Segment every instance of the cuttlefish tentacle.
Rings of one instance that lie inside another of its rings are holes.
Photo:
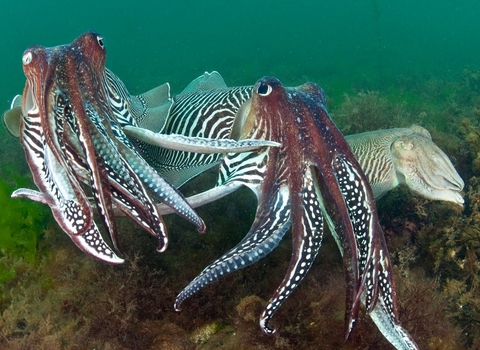
[[[274,333],[275,329],[269,327],[269,322],[275,312],[295,289],[307,274],[319,252],[323,236],[323,215],[319,207],[319,203],[318,198],[320,194],[318,187],[313,179],[311,169],[305,166],[302,187],[296,196],[290,197],[291,212],[291,219],[294,224],[292,227],[292,256],[284,278],[271,298],[260,317],[260,325],[265,333],[270,334]]]
[[[257,196],[259,203],[254,222],[244,239],[227,253],[208,266],[177,296],[174,307],[176,311],[181,311],[181,303],[207,285],[230,273],[246,267],[256,262],[270,253],[278,244],[291,225],[289,195],[287,186],[279,184],[273,176],[265,174],[266,167],[271,151],[265,150],[238,154],[231,154],[222,163],[218,182],[218,186],[232,186],[237,189],[239,185],[244,185],[250,188]],[[262,191],[260,186],[267,186],[271,187],[270,191]],[[273,194],[269,196],[258,196],[266,192]]]
[[[125,157],[148,188],[150,188],[152,195],[160,200],[171,208],[175,212],[195,225],[198,231],[201,233],[205,232],[206,227],[203,221],[188,203],[180,192],[176,188],[172,186],[141,158],[134,153],[126,150]],[[153,210],[157,210],[154,204]]]
[[[353,287],[351,291],[351,295],[347,297],[347,314],[345,334],[347,338],[353,328],[353,324],[357,317],[362,296],[365,291],[365,305],[368,313],[376,303],[378,296],[377,282],[378,272],[377,258],[380,232],[378,231],[372,206],[373,194],[369,193],[367,189],[369,188],[364,175],[359,171],[359,167],[354,165],[343,156],[336,156],[332,163],[335,175],[350,219],[347,230],[351,228],[354,239],[355,245],[353,252],[353,260],[357,264],[346,268],[355,268],[359,285]],[[346,233],[340,233],[338,228],[330,227],[333,234],[342,236]],[[339,225],[340,231],[343,225]],[[350,257],[345,260],[352,260]]]
[[[104,125],[94,110],[88,110],[88,115],[92,125],[90,126],[91,130],[92,142],[99,159],[102,163],[100,168],[104,170],[107,177],[105,187],[108,188],[113,200],[119,207],[122,210],[148,232],[159,239],[159,250],[165,249],[168,241],[165,226],[161,217],[156,211],[150,198],[144,187],[140,186],[141,180],[129,163],[124,151],[128,147],[123,147],[123,143],[114,143],[113,139],[120,140],[120,138],[116,138],[114,123],[108,123]],[[115,230],[111,232],[114,245],[118,250],[118,244]],[[112,124],[112,130],[106,129]]]
[[[279,143],[270,141],[256,140],[241,140],[237,141],[232,139],[214,139],[199,137],[191,137],[178,134],[167,134],[156,133],[146,129],[127,125],[123,129],[126,134],[139,140],[151,145],[177,151],[189,152],[205,154],[216,153],[239,152],[245,152],[255,150],[262,147],[278,147]]]
[[[267,255],[276,248],[286,232],[291,227],[290,216],[290,208],[287,189],[284,187],[277,190],[276,195],[262,199],[268,201],[265,206],[259,206],[254,223],[244,239],[227,253],[204,269],[177,297],[174,306],[176,311],[180,311],[182,302],[199,291],[202,288],[228,274],[253,264]]]

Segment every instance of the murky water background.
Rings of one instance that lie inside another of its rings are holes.
[[[479,21],[480,3],[473,1],[354,1],[261,1],[246,0],[241,2],[207,1],[143,1],[137,5],[129,1],[87,1],[39,1],[30,3],[11,1],[2,5],[0,48],[2,55],[0,73],[4,83],[0,87],[1,102],[6,106],[11,95],[21,90],[24,81],[21,68],[21,54],[26,47],[32,44],[52,46],[70,42],[85,30],[96,30],[105,37],[108,53],[107,66],[123,79],[132,92],[140,92],[169,80],[178,92],[192,79],[207,70],[219,70],[230,85],[252,84],[262,75],[275,75],[288,85],[300,84],[310,79],[327,89],[327,96],[340,94],[354,86],[375,87],[394,84],[401,75],[456,74],[466,66],[477,64],[480,57]]]

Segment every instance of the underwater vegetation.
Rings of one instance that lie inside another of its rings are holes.
[[[50,211],[41,204],[23,200],[19,201],[11,198],[11,194],[16,188],[24,186],[31,186],[32,180],[30,173],[23,167],[18,164],[18,159],[23,161],[23,157],[22,151],[17,149],[8,147],[8,143],[3,140],[1,153],[2,165],[0,168],[0,208],[2,208],[2,215],[0,215],[0,226],[1,230],[0,239],[0,284],[12,279],[16,277],[15,260],[23,260],[27,263],[31,264],[35,261],[37,250],[37,242],[50,219]],[[5,138],[10,138],[2,131],[0,137]],[[16,160],[14,156],[18,156]]]
[[[390,103],[385,97],[381,97],[378,91],[360,91],[353,95],[345,94],[343,102],[340,107],[332,112],[333,117],[337,125],[342,131],[346,135],[362,132],[398,127],[410,126],[416,118],[410,118],[410,115],[405,108],[405,103]],[[418,117],[415,122],[418,123]]]
[[[0,261],[7,271],[14,266],[15,271],[0,282],[0,348],[9,349],[288,349],[390,349],[389,345],[363,312],[348,342],[343,340],[345,290],[341,260],[333,239],[327,234],[320,254],[311,271],[272,321],[279,331],[274,337],[264,335],[258,327],[259,314],[281,279],[289,261],[291,248],[287,239],[270,255],[258,263],[225,278],[193,297],[179,314],[173,311],[175,297],[203,268],[238,242],[250,226],[255,214],[255,197],[247,190],[242,190],[198,210],[208,227],[207,235],[200,236],[187,222],[175,216],[166,216],[165,220],[172,237],[168,251],[161,254],[154,253],[155,241],[126,219],[119,220],[119,231],[124,242],[126,263],[121,266],[107,266],[81,253],[56,225],[49,225],[45,219],[51,216],[47,207],[25,200],[9,200],[13,188],[32,186],[24,168],[17,165],[0,169],[0,200],[3,208]],[[397,188],[379,201],[379,214],[393,262],[398,293],[400,320],[422,349],[480,349],[480,167],[476,164],[480,151],[480,71],[468,69],[457,79],[427,77],[421,79],[401,78],[396,86],[375,91],[354,91],[345,95],[343,101],[332,107],[332,117],[345,134],[419,124],[431,131],[434,141],[449,155],[466,184],[464,210],[446,202],[433,202],[414,195],[404,188]],[[194,194],[201,179],[196,179],[184,190]],[[5,239],[4,232],[12,232]]]

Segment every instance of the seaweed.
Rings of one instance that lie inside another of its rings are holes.
[[[37,249],[37,240],[45,229],[47,224],[50,219],[48,208],[42,204],[30,201],[31,200],[11,199],[11,193],[17,188],[31,186],[31,177],[21,175],[15,165],[5,165],[1,168],[0,189],[0,206],[2,209],[2,214],[0,217],[0,283],[3,283],[16,277],[16,272],[11,263],[12,258],[20,258],[31,264],[35,260]]]
[[[344,96],[344,102],[339,108],[332,112],[333,119],[337,125],[344,134],[350,134],[389,128],[395,127],[410,126],[411,117],[405,108],[405,103],[391,103],[385,98],[380,96],[379,92],[373,91],[359,92],[353,96],[346,94]]]

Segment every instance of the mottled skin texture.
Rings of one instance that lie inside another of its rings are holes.
[[[320,249],[325,221],[333,231],[343,255],[347,286],[345,335],[349,335],[357,318],[361,301],[365,304],[367,312],[375,311],[390,322],[394,327],[398,327],[395,289],[392,278],[392,268],[381,228],[378,221],[373,193],[361,169],[347,143],[330,118],[325,108],[323,91],[314,84],[306,84],[296,88],[284,88],[277,79],[265,77],[259,80],[254,87],[251,108],[241,127],[241,138],[262,139],[279,142],[282,146],[244,155],[241,160],[238,155],[227,155],[221,164],[219,185],[238,182],[248,186],[258,195],[258,207],[254,223],[245,238],[235,247],[209,266],[178,295],[175,307],[178,311],[182,302],[203,287],[229,273],[254,263],[272,251],[278,244],[287,229],[292,225],[292,257],[285,276],[263,312],[260,321],[263,330],[268,334],[275,331],[267,324],[282,302],[290,295],[307,273]],[[405,344],[404,348],[415,348],[415,344],[404,331],[399,342]]]
[[[202,233],[205,229],[204,224],[177,190],[164,181],[138,154],[122,131],[117,118],[118,109],[114,109],[112,103],[113,98],[128,111],[128,101],[123,100],[115,89],[122,82],[115,86],[107,80],[105,66],[106,54],[102,37],[92,31],[82,35],[70,44],[51,48],[33,46],[24,51],[23,66],[27,82],[23,94],[20,127],[20,141],[25,150],[27,161],[39,191],[20,189],[13,193],[13,197],[26,197],[48,204],[51,208],[56,220],[62,228],[82,250],[101,260],[112,263],[122,262],[103,240],[93,219],[93,212],[82,183],[86,183],[91,187],[99,215],[114,245],[118,249],[117,231],[113,209],[113,203],[151,234],[159,239],[159,252],[167,247],[167,235],[164,223],[154,204],[152,196],[163,200],[177,212],[195,224]]]

